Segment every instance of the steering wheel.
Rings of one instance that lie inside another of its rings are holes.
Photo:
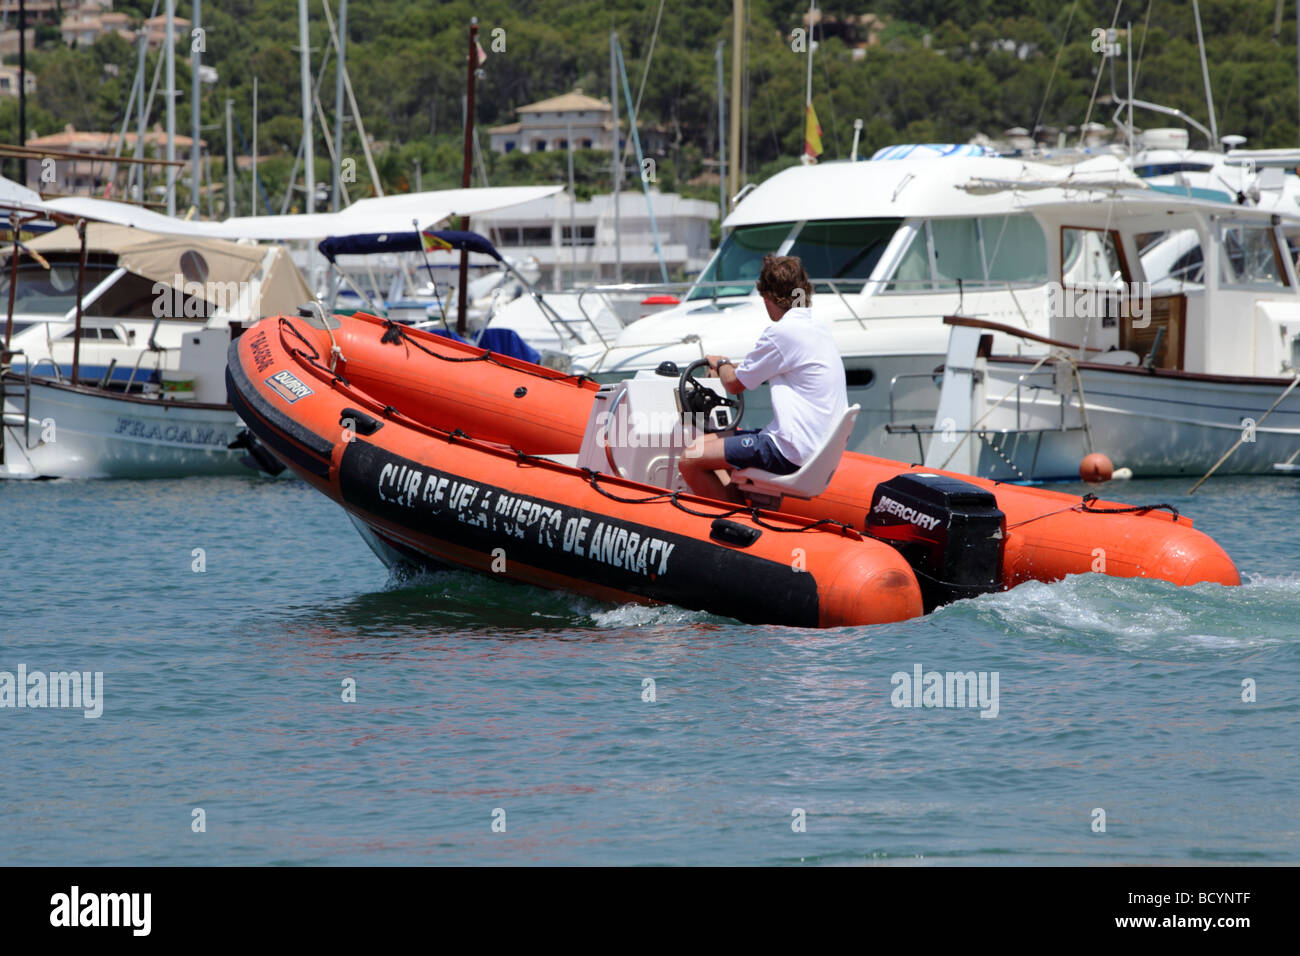
[[[714,390],[704,387],[694,380],[693,375],[699,368],[708,368],[708,360],[703,358],[693,362],[681,373],[678,386],[678,393],[683,413],[692,413],[704,422],[703,431],[710,434],[727,431],[737,426],[744,415],[744,393],[734,395],[720,396]],[[734,414],[728,424],[720,427],[713,422],[712,410],[718,407],[733,409]]]

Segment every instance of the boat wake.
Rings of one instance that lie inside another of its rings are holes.
[[[1273,576],[1258,574],[1246,575],[1240,588],[1205,583],[1181,588],[1162,581],[1089,574],[1071,576],[1054,583],[1028,582],[1008,591],[954,604],[937,612],[934,618],[955,624],[960,617],[971,617],[984,626],[1032,641],[1047,641],[1063,647],[1105,649],[1140,657],[1199,659],[1287,645],[1300,646],[1294,621],[1300,600],[1300,575]]]

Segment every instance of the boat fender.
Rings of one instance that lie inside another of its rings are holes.
[[[865,526],[867,534],[896,548],[908,562],[917,577],[926,612],[953,601],[1002,590],[1002,568],[1006,536],[1006,521],[993,492],[947,475],[912,472],[899,475],[876,486]]]
[[[711,525],[710,537],[719,542],[743,548],[752,545],[762,534],[761,530],[721,518],[717,518]]]

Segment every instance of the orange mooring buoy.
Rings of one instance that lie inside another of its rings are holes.
[[[1082,460],[1080,466],[1080,475],[1083,481],[1090,483],[1100,483],[1108,481],[1112,478],[1114,470],[1112,462],[1106,455],[1099,453],[1091,453]]]

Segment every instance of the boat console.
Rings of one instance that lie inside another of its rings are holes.
[[[655,371],[643,370],[630,379],[603,386],[594,398],[576,466],[676,491],[690,492],[677,467],[686,448],[702,434],[730,434],[739,424],[744,412],[744,395],[729,395],[718,378],[699,379],[694,375],[708,364],[702,358],[681,371],[675,363],[665,361]]]
[[[701,358],[682,371],[672,362],[664,362],[654,372],[642,371],[631,379],[602,387],[592,405],[577,466],[677,491],[690,491],[679,471],[678,462],[687,447],[702,434],[732,434],[744,415],[744,394],[730,395],[719,379],[694,377],[708,362]],[[855,404],[848,409],[820,447],[794,474],[776,475],[754,468],[733,471],[732,477],[741,492],[754,504],[775,510],[785,496],[808,499],[820,494],[829,484],[845,450],[860,408]],[[676,389],[669,387],[676,377]]]

